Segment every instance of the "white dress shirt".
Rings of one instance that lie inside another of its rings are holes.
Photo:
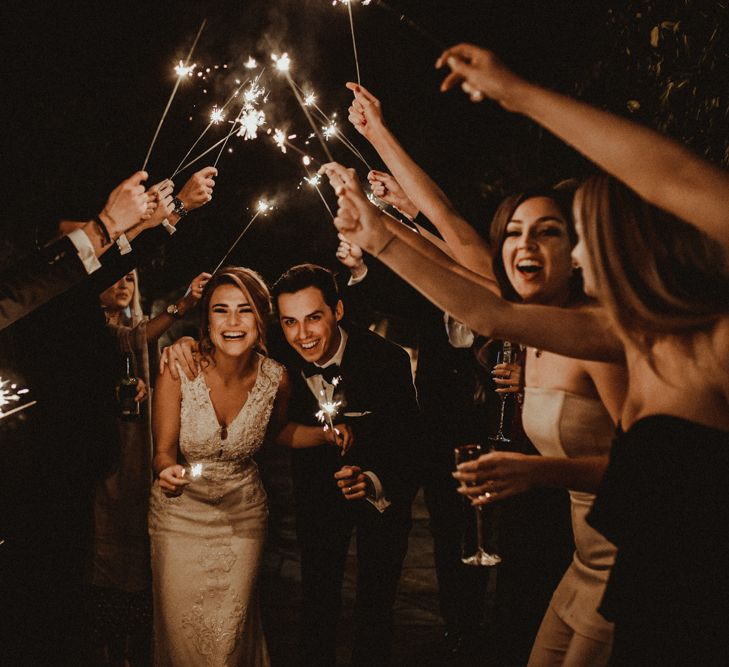
[[[314,375],[305,379],[309,388],[319,403],[334,401],[335,385],[328,382],[320,375]],[[372,504],[380,513],[384,512],[391,503],[386,497],[384,489],[377,475],[371,471],[362,471],[371,480],[375,494],[373,499],[366,495],[366,500]],[[339,326],[340,342],[338,349],[331,359],[324,364],[313,364],[317,366],[323,368],[336,364],[341,366],[342,361],[348,337],[347,333]],[[362,416],[368,413],[344,413],[344,416],[355,417]]]

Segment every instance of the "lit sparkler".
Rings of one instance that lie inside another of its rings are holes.
[[[180,63],[175,69],[178,75],[177,79],[150,144],[141,170],[146,170],[147,165],[161,128],[174,98],[180,83],[185,74],[190,74],[192,70],[187,70],[195,48],[202,32],[206,24],[206,19],[203,19],[184,64]]]
[[[309,93],[305,95],[304,100],[304,105],[308,107],[313,106],[316,102],[316,95],[313,93]]]
[[[258,65],[257,61],[251,56],[250,55],[248,59],[245,63],[244,66],[248,69],[253,69],[257,67]]]
[[[334,419],[338,416],[339,409],[342,405],[342,402],[337,400],[326,400],[326,395],[324,389],[319,391],[322,399],[319,403],[319,409],[315,415],[316,417],[323,426],[324,431],[332,430],[338,440],[341,433],[334,427]],[[341,377],[334,377],[331,382],[332,385],[335,389],[341,381]],[[347,452],[342,448],[340,453],[342,456]]]
[[[257,202],[255,214],[250,219],[234,242],[227,251],[215,268],[211,273],[214,274],[222,267],[234,249],[254,222],[261,214],[265,214],[274,209],[274,203],[265,199],[261,199]]]
[[[187,76],[192,76],[193,71],[197,64],[193,64],[188,66],[184,64],[182,60],[180,60],[178,65],[174,67],[176,75],[180,77],[187,75]]]
[[[328,125],[322,127],[323,136],[327,140],[334,136],[336,136],[338,132],[338,128],[335,122],[331,121]]]
[[[252,140],[257,138],[258,128],[262,127],[265,123],[265,112],[252,108],[244,109],[242,114],[238,120],[240,126],[236,136],[241,136],[245,140]]]
[[[284,131],[276,128],[273,135],[274,141],[284,155],[287,151],[286,143],[287,139]]]
[[[29,393],[29,390],[25,388],[18,388],[18,385],[0,377],[0,420],[26,409],[36,404],[38,401],[32,401],[19,405],[15,404],[21,401],[23,396]],[[16,406],[6,410],[6,406],[15,405]]]
[[[291,62],[287,52],[280,56],[275,54],[270,55],[272,59],[275,63],[276,69],[284,74],[289,85],[297,101],[318,139],[329,162],[333,162],[333,158],[328,148],[299,92],[290,74]]]
[[[212,109],[210,116],[210,122],[216,124],[221,123],[224,119],[223,110],[216,105]]]

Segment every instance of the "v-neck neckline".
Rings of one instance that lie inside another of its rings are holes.
[[[244,402],[232,420],[226,425],[222,424],[218,416],[211,394],[211,389],[207,383],[203,372],[200,373],[203,385],[206,389],[206,393],[210,407],[221,434],[221,440],[226,440],[231,427],[243,413],[250,402],[251,397],[256,390],[261,376],[261,370],[264,357],[259,355],[257,374],[253,384]]]

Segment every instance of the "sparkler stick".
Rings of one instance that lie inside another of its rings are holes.
[[[199,38],[206,24],[206,19],[203,19],[189,52],[183,68],[178,71],[178,77],[176,82],[155,132],[143,163],[142,170],[146,169],[152,151],[161,128],[175,96],[181,80],[187,70],[191,58]]]
[[[435,37],[421,26],[407,16],[402,12],[392,7],[384,0],[373,0],[375,4],[389,13],[398,21],[405,25],[415,33],[441,52],[445,50],[446,46],[443,42]]]
[[[347,4],[351,33],[356,69],[357,81],[358,84],[361,84],[359,62],[355,36],[355,32],[352,12],[351,1],[346,3]]]
[[[202,153],[186,164],[179,169],[178,169],[176,173],[179,173],[185,170],[193,164],[198,161],[207,154],[223,143],[227,141],[232,134],[236,132],[235,128],[225,136],[225,137],[221,139]]]
[[[33,406],[37,404],[35,400],[28,403],[24,404],[6,412],[0,412],[0,420],[4,419],[12,414],[17,413],[28,408]]]
[[[289,85],[295,97],[306,117],[311,127],[318,139],[329,162],[334,162],[333,158],[329,150],[319,129],[315,123],[293,81],[289,72],[290,60],[286,52],[281,57],[272,55],[272,59],[276,62],[276,68],[284,74]]]
[[[337,440],[341,433],[334,427],[334,419],[337,415],[342,402],[333,400],[330,401],[324,400],[319,402],[319,410],[315,416],[323,425],[325,431],[330,430],[334,433]],[[341,377],[334,377],[331,382],[332,386],[336,388],[341,380]],[[323,399],[327,398],[323,389],[319,391]],[[342,448],[340,454],[342,457],[346,452]]]
[[[204,136],[213,124],[215,124],[215,120],[211,119],[209,123],[192,145],[173,172],[172,176],[170,176],[170,180],[181,171],[181,167],[199,142]],[[237,95],[241,88],[248,83],[249,79],[246,79],[234,92],[219,110],[222,113],[228,105]]]
[[[229,256],[234,249],[259,215],[272,209],[274,205],[264,200],[259,200],[256,213],[251,218],[237,238],[211,273],[214,274],[222,267]]]
[[[311,106],[316,110],[321,117],[322,121],[331,125],[334,121],[315,103],[316,97],[313,93],[305,94],[303,90],[292,78],[292,81],[299,91],[300,95],[305,95],[304,102],[307,107]],[[373,169],[361,153],[347,137],[335,125],[335,134],[342,142],[370,171]]]
[[[305,171],[307,175],[304,180],[310,185],[315,188],[325,207],[332,219],[336,218],[334,214],[328,203],[324,197],[319,187],[319,183],[321,182],[321,178],[319,174],[314,174],[312,177],[306,169]]]

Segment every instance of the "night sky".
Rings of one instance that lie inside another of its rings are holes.
[[[325,0],[100,2],[3,2],[3,159],[6,187],[1,216],[3,238],[22,250],[31,246],[36,226],[47,228],[58,217],[86,218],[100,209],[109,190],[140,166],[175,80],[173,66],[185,56],[203,17],[208,20],[192,61],[213,71],[206,82],[195,76],[181,85],[149,163],[150,184],[168,176],[205,126],[212,104],[224,102],[234,87],[233,78],[248,75],[242,65],[250,54],[268,65],[271,51],[287,51],[293,60],[292,75],[299,84],[316,91],[321,108],[340,115],[340,126],[375,168],[383,167],[373,151],[345,120],[350,97],[343,84],[356,76],[346,7]],[[473,105],[459,92],[440,94],[437,87],[443,76],[432,67],[440,49],[380,6],[353,6],[362,82],[381,98],[387,123],[419,163],[438,181],[472,223],[484,231],[501,189],[514,189],[537,179],[558,180],[585,169],[575,155],[522,118],[511,116],[490,103]],[[320,201],[311,188],[296,189],[303,174],[297,154],[282,155],[264,133],[255,142],[231,138],[232,154],[223,154],[213,202],[190,218],[188,230],[147,275],[144,286],[149,295],[178,287],[202,270],[214,266],[261,196],[276,197],[278,210],[255,224],[232,259],[258,269],[270,280],[292,263],[310,260],[335,266],[336,234]],[[523,0],[387,0],[444,45],[468,40],[492,48],[519,73],[568,92],[604,47],[605,8],[601,2],[527,2]],[[271,127],[287,127],[301,147],[309,128],[283,79],[269,66],[264,76],[270,97],[264,108]],[[329,144],[335,158],[365,174],[367,169],[336,141]],[[206,148],[223,136],[223,126],[213,128],[198,146]],[[318,160],[324,155],[315,143],[306,149]],[[190,171],[176,178],[178,189]]]

